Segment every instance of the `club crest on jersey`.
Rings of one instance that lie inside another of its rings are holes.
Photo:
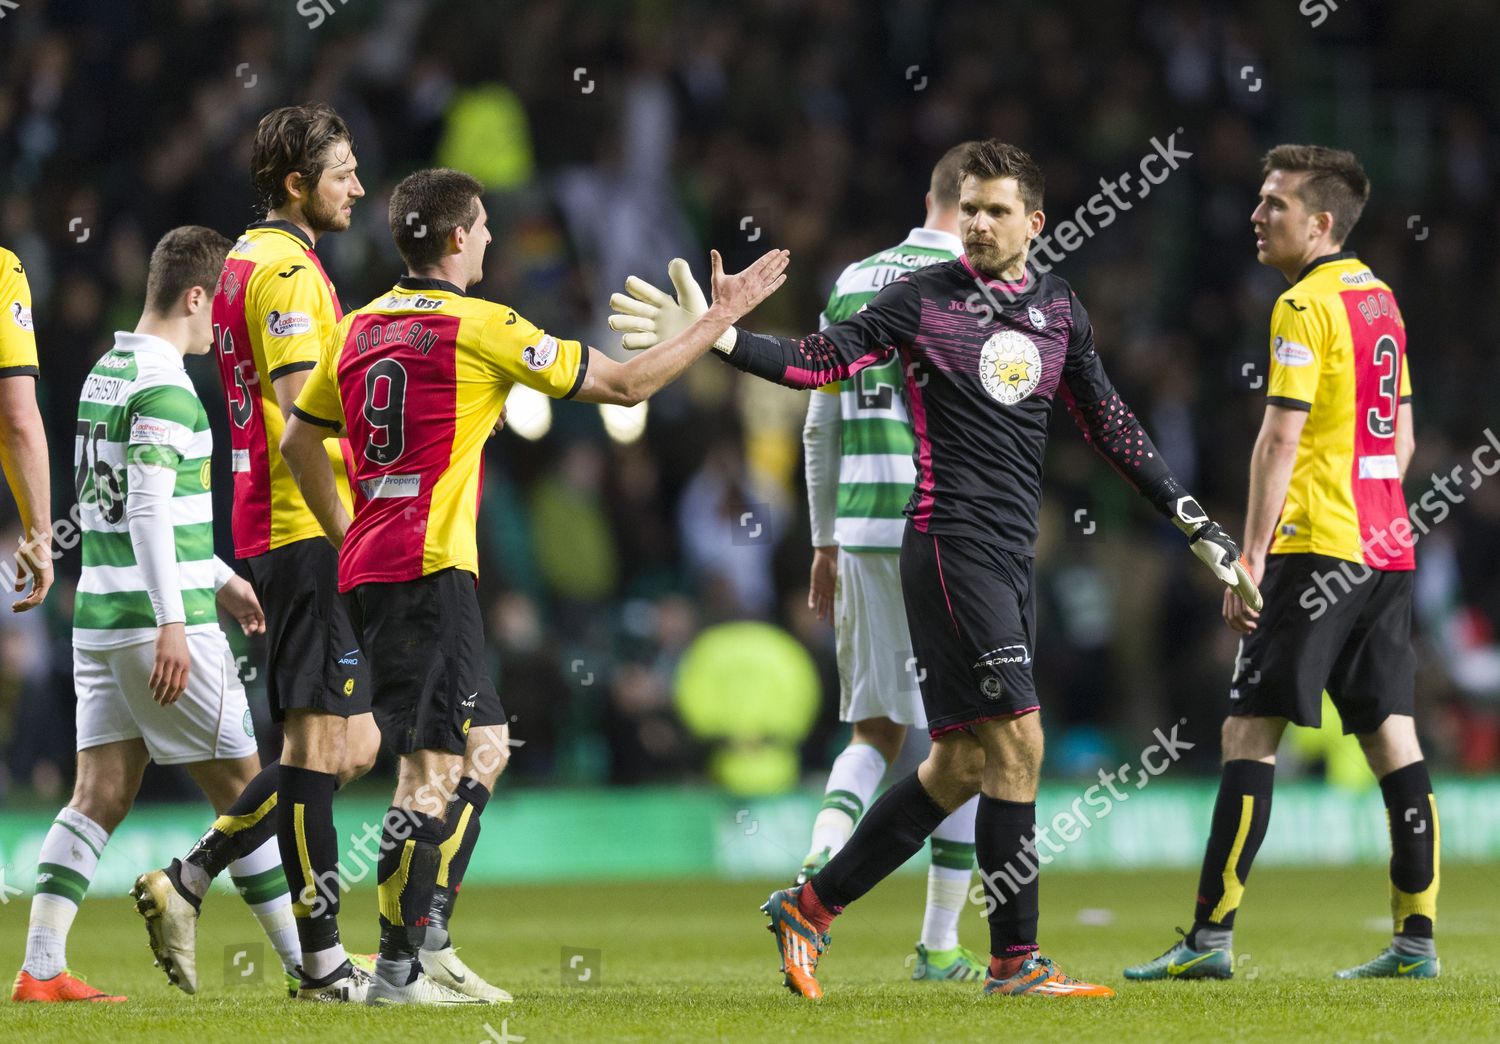
[[[285,337],[308,333],[312,328],[312,318],[308,314],[300,312],[282,312],[271,309],[267,314],[267,327],[269,335],[277,337]]]
[[[1041,310],[1034,306],[1028,306],[1028,318],[1034,328],[1038,330],[1045,328],[1047,320]]]
[[[545,335],[534,345],[525,347],[522,352],[522,357],[528,367],[534,371],[541,371],[550,366],[557,357],[559,346],[557,340],[550,335]]]
[[[1030,338],[1016,331],[1006,330],[991,336],[980,349],[979,374],[982,385],[991,396],[1007,406],[1017,403],[1033,393],[1041,381],[1042,365],[1039,350]]]

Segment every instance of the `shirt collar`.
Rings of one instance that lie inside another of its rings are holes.
[[[1355,251],[1342,251],[1325,255],[1314,259],[1305,266],[1298,275],[1294,283],[1302,281],[1316,268],[1326,264],[1341,261],[1358,259]]]
[[[907,244],[925,248],[947,250],[956,256],[964,253],[962,241],[957,235],[943,230],[920,227],[911,230],[905,241]]]
[[[118,330],[115,334],[115,350],[158,355],[173,362],[178,366],[185,369],[183,357],[174,344],[154,335]]]
[[[406,275],[398,279],[396,286],[398,290],[415,291],[440,291],[454,294],[461,297],[467,296],[466,291],[455,284],[441,279]]]
[[[256,222],[247,227],[247,231],[263,229],[274,229],[291,236],[298,240],[305,248],[310,250],[314,249],[314,244],[307,233],[293,222],[281,219]]]

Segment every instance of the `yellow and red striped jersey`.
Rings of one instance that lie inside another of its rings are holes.
[[[482,450],[512,387],[518,382],[556,398],[570,398],[582,386],[587,366],[586,349],[579,342],[551,337],[506,306],[467,296],[460,287],[439,279],[404,277],[390,292],[343,318],[293,408],[298,418],[346,433],[351,450],[355,510],[340,554],[339,585],[342,592],[365,582],[407,582],[452,566],[478,575],[476,520],[482,481]]]
[[[31,294],[23,267],[17,256],[8,249],[0,248],[0,307],[6,311],[0,319],[0,377],[17,376],[37,376],[39,372],[37,352],[33,326]]]
[[[323,536],[323,530],[308,507],[278,450],[285,422],[271,383],[283,375],[316,367],[324,342],[343,315],[338,299],[306,233],[289,221],[267,221],[251,225],[229,252],[213,300],[214,339],[230,422],[234,487],[232,530],[236,555],[244,559],[299,540]],[[329,456],[341,498],[351,506],[348,471],[341,442],[329,442]]]
[[[1272,315],[1268,403],[1310,411],[1298,446],[1288,492],[1269,552],[1322,554],[1384,570],[1410,570],[1416,566],[1410,542],[1398,540],[1392,523],[1408,515],[1395,448],[1398,407],[1411,397],[1404,322],[1392,290],[1350,251],[1316,259],[1278,300]]]

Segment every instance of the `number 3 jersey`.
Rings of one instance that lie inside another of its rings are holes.
[[[218,629],[215,593],[225,567],[215,559],[210,481],[212,438],[206,414],[175,347],[155,336],[119,332],[114,347],[97,362],[82,385],[75,442],[75,483],[82,534],[82,570],[75,598],[73,643],[79,648],[106,649],[156,638],[159,620],[129,527],[126,508],[134,480],[147,482],[153,469],[167,469],[175,476],[169,505],[186,633]]]
[[[1268,403],[1309,412],[1298,446],[1286,497],[1270,553],[1317,553],[1386,570],[1411,570],[1415,562],[1395,446],[1396,421],[1400,404],[1408,401],[1412,392],[1406,362],[1406,331],[1393,291],[1350,251],[1316,259],[1278,300],[1272,315]]]
[[[236,556],[247,559],[297,541],[324,535],[284,462],[279,449],[285,421],[272,384],[284,375],[313,369],[343,310],[305,232],[288,221],[267,221],[250,226],[230,250],[212,302],[215,346],[230,422],[234,487],[232,527]],[[331,467],[347,510],[350,504],[347,469],[339,442],[328,442]]]
[[[584,381],[588,356],[580,342],[553,338],[505,306],[468,296],[457,285],[438,279],[405,277],[388,293],[342,319],[292,410],[302,420],[346,433],[351,451],[355,511],[340,554],[339,587],[343,592],[366,582],[405,582],[452,567],[478,574],[475,528],[482,477],[482,450],[513,386],[520,383],[558,399],[574,396]]]

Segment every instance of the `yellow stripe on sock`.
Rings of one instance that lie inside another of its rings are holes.
[[[1223,888],[1221,899],[1210,914],[1209,921],[1220,925],[1227,915],[1238,908],[1244,891],[1244,885],[1237,876],[1236,868],[1252,823],[1254,802],[1254,795],[1242,795],[1242,809],[1239,825],[1221,877]]]
[[[457,852],[468,828],[473,808],[469,803],[464,802],[459,822],[449,837],[439,845],[440,860],[436,882],[437,887],[448,887],[449,871],[452,859]]]
[[[293,896],[292,910],[295,918],[309,918],[312,914],[311,903],[316,894],[316,878],[312,870],[305,832],[305,805],[301,803],[294,803],[293,810],[295,842],[304,884],[302,889]]]
[[[232,835],[254,826],[260,822],[277,805],[277,795],[273,792],[262,805],[252,812],[239,816],[221,815],[214,822],[213,829],[227,835]]]
[[[1415,915],[1426,916],[1435,927],[1440,875],[1439,869],[1441,837],[1437,810],[1434,795],[1429,793],[1428,797],[1433,833],[1433,875],[1430,885],[1421,892],[1411,893],[1400,891],[1392,880],[1390,891],[1394,932],[1399,935],[1403,932],[1407,918]]]
[[[399,866],[386,880],[380,881],[377,888],[379,909],[380,914],[393,925],[403,925],[400,900],[408,879],[409,867],[416,842],[409,839],[404,843]]]

